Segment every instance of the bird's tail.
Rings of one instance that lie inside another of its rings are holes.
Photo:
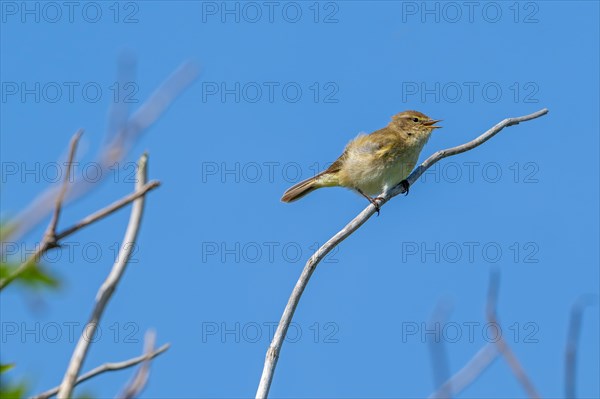
[[[287,190],[286,190],[281,199],[282,202],[292,202],[297,200],[303,197],[313,191],[319,188],[329,186],[333,186],[338,184],[332,180],[336,179],[330,173],[323,172],[313,177],[305,180],[304,180],[296,184]]]

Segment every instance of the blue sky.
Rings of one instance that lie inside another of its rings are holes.
[[[425,327],[440,299],[453,308],[440,332],[453,373],[486,343],[485,299],[490,269],[501,270],[498,310],[503,333],[543,397],[562,397],[565,347],[570,307],[582,294],[596,294],[596,305],[584,313],[576,382],[580,397],[599,397],[598,293],[599,187],[599,35],[597,2],[430,2],[244,2],[153,2],[77,3],[71,9],[32,2],[3,2],[1,32],[1,100],[2,216],[14,215],[53,182],[48,165],[66,157],[67,142],[78,128],[86,129],[77,156],[83,166],[91,164],[106,132],[108,108],[115,103],[114,92],[117,58],[126,49],[137,56],[137,71],[130,94],[134,111],[185,59],[198,63],[202,75],[139,141],[121,164],[122,169],[86,197],[66,208],[59,223],[62,228],[133,190],[128,173],[142,151],[149,151],[149,176],[164,183],[148,196],[137,252],[103,319],[83,370],[140,354],[145,330],[156,328],[159,344],[170,341],[172,348],[154,361],[145,397],[249,397],[255,394],[271,332],[310,253],[364,208],[366,200],[342,188],[320,190],[291,205],[278,201],[285,189],[335,160],[351,137],[386,126],[392,114],[412,108],[444,121],[423,150],[422,159],[437,150],[469,141],[505,117],[523,115],[548,107],[548,116],[506,129],[482,147],[439,163],[404,196],[395,198],[319,266],[301,300],[277,368],[271,392],[272,397],[424,397],[435,390]],[[45,263],[64,281],[60,291],[31,296],[11,286],[1,294],[2,362],[14,361],[13,382],[26,377],[35,393],[59,384],[75,344],[69,334],[79,335],[91,309],[97,290],[113,264],[115,246],[122,238],[130,214],[125,210],[69,238],[67,246]],[[525,393],[500,359],[460,397],[523,397]],[[131,370],[101,376],[77,388],[77,392],[112,398],[133,374]],[[47,220],[25,237],[22,250],[31,249],[43,233]]]

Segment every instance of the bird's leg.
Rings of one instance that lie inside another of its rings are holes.
[[[378,201],[380,201],[384,199],[381,197],[377,197],[373,198],[361,191],[360,189],[356,188],[357,192],[359,193],[367,199],[368,199],[370,203],[374,205],[377,213],[377,216],[379,216],[380,212],[380,206]]]
[[[403,180],[399,183],[405,191],[405,196],[408,195],[410,186],[409,182],[405,179],[406,180]]]

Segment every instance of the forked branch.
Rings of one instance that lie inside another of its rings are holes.
[[[121,370],[132,367],[138,364],[149,361],[169,349],[170,344],[164,344],[163,346],[153,351],[125,361],[108,363],[103,364],[78,377],[74,385],[78,385],[83,382],[106,372]],[[61,386],[57,386],[49,390],[31,398],[32,399],[47,399],[57,394]]]
[[[97,293],[96,300],[92,313],[84,331],[77,343],[66,371],[58,393],[59,399],[69,399],[72,395],[72,391],[92,341],[87,337],[94,336],[102,315],[120,280],[124,273],[135,244],[141,221],[144,207],[145,197],[141,196],[133,202],[130,218],[124,238],[119,251],[118,257],[109,274]],[[145,153],[140,159],[138,166],[136,184],[136,190],[138,190],[146,184],[147,178],[147,157]]]

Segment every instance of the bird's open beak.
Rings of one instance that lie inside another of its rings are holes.
[[[443,120],[429,120],[425,122],[422,123],[426,126],[428,126],[433,129],[438,128],[442,128],[442,126],[432,126],[436,123],[441,121]]]

